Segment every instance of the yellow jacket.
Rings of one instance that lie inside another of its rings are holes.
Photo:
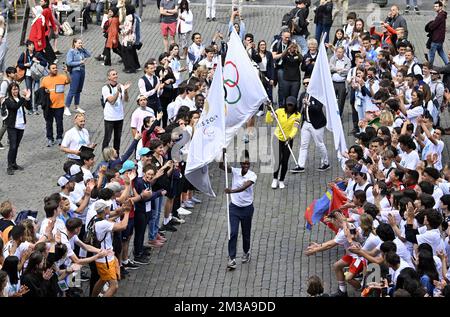
[[[299,113],[295,113],[288,117],[286,112],[284,108],[278,108],[275,112],[282,128],[287,138],[293,139],[296,135],[300,124],[301,114]],[[279,140],[284,142],[286,140],[283,135],[278,124],[277,123],[277,127],[274,133]],[[271,123],[275,120],[272,116],[272,112],[268,111],[266,115],[266,123]]]

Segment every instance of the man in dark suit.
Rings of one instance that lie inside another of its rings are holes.
[[[299,165],[290,171],[293,173],[301,173],[305,171],[305,166],[310,140],[312,137],[320,153],[321,159],[321,164],[318,170],[320,171],[324,171],[330,168],[327,151],[326,147],[323,140],[324,131],[327,121],[323,111],[323,105],[316,99],[310,96],[306,92],[307,87],[309,84],[310,78],[306,77],[303,81],[306,90],[300,95],[300,106],[302,117],[301,140],[298,163]]]

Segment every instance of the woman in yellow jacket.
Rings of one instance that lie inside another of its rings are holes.
[[[290,153],[287,143],[292,149],[293,140],[297,133],[300,122],[301,115],[298,110],[297,105],[297,98],[290,96],[286,99],[286,103],[285,107],[277,109],[275,112],[282,128],[283,132],[281,131],[279,125],[275,130],[272,145],[272,151],[278,150],[278,154],[274,152],[274,156],[275,160],[273,181],[271,186],[274,190],[279,186],[280,189],[285,188],[284,180],[288,169],[288,164]],[[274,120],[272,111],[268,111],[266,115],[266,123],[272,123]],[[279,181],[278,178],[280,166],[281,166],[281,171]]]

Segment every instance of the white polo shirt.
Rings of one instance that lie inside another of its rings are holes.
[[[102,95],[105,102],[104,113],[104,120],[109,121],[119,121],[124,119],[124,89],[123,85],[118,84],[114,87],[108,85],[104,85],[102,89]],[[107,98],[116,94],[118,86],[120,85],[122,91],[114,104],[110,104],[107,100]]]
[[[445,246],[440,234],[439,229],[430,229],[432,230],[428,230],[421,234],[416,235],[416,237],[418,245],[425,243],[429,244],[432,247],[433,251],[433,256],[434,254],[435,256],[438,251],[444,250]]]
[[[253,203],[253,187],[257,179],[257,175],[253,172],[249,170],[247,172],[243,177],[241,174],[241,168],[236,168],[232,167],[232,188],[239,188],[243,186],[246,181],[251,181],[253,184],[243,191],[238,193],[233,193],[229,196],[231,196],[231,202],[235,205],[239,207],[247,207]]]

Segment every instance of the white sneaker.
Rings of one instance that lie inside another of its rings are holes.
[[[271,186],[272,189],[276,189],[278,186],[278,179],[273,179]]]
[[[279,183],[279,187],[280,189],[284,189],[285,187],[284,181],[280,181]]]
[[[71,112],[70,112],[69,108],[65,107],[64,114],[64,115],[69,116],[71,116]]]
[[[188,215],[192,214],[192,212],[182,207],[181,207],[177,209],[178,214],[181,215]]]
[[[259,117],[263,116],[264,114],[264,112],[265,111],[261,110],[257,112],[256,116]]]
[[[85,111],[84,109],[83,111],[83,109],[79,107],[75,109],[75,112],[82,113],[80,114],[85,113]]]
[[[190,200],[188,200],[184,202],[180,205],[184,208],[190,208],[190,209],[194,208],[195,204],[194,203],[189,201]]]

